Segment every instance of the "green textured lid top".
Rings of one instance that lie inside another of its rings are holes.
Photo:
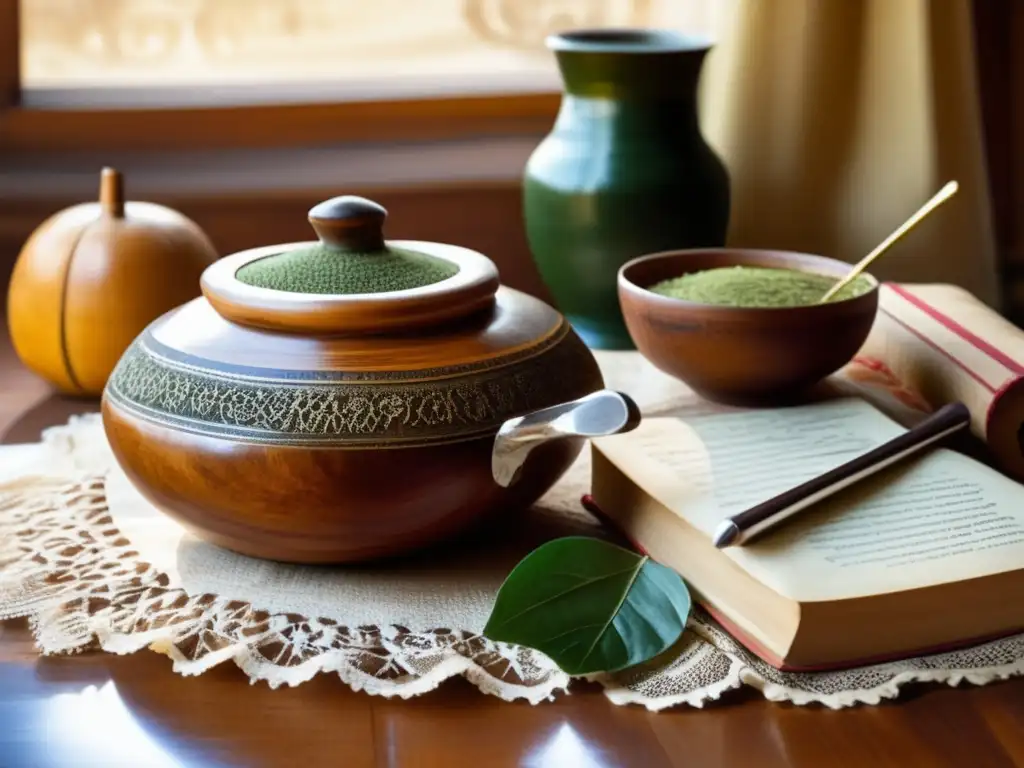
[[[342,196],[318,204],[309,211],[309,220],[320,239],[318,244],[258,259],[241,267],[235,274],[237,280],[252,286],[296,293],[319,294],[368,294],[407,290],[437,283],[455,275],[460,270],[456,264],[429,254],[388,246],[383,237],[383,225],[387,214],[382,206],[360,197]]]

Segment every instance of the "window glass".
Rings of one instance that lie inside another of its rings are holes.
[[[542,44],[547,33],[571,28],[638,26],[667,27],[694,34],[716,37],[732,0],[22,0],[22,75],[24,88],[112,88],[128,86],[201,86],[303,83],[403,81],[446,91],[476,80],[498,86],[505,82],[555,84],[554,62]]]

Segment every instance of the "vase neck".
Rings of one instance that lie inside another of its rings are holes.
[[[711,47],[708,42],[657,31],[608,31],[568,33],[551,37],[547,43],[555,52],[566,93],[573,96],[629,100],[694,101],[704,59]]]
[[[599,135],[642,138],[658,141],[670,136],[672,140],[688,141],[700,132],[696,98],[676,98],[668,100],[631,101],[615,98],[599,98],[566,94],[563,99],[552,131],[557,134],[570,134],[581,131],[591,136]]]

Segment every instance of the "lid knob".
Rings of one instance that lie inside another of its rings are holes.
[[[383,251],[385,247],[382,228],[387,215],[386,209],[374,202],[358,196],[345,195],[333,198],[320,203],[310,209],[307,217],[322,243],[343,250],[353,252],[366,252]]]

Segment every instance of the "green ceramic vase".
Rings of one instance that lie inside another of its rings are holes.
[[[697,113],[697,86],[702,64],[711,45],[670,32],[650,30],[597,30],[562,33],[548,38],[548,45],[555,53],[564,83],[564,96],[554,128],[531,155],[524,177],[524,214],[529,245],[543,279],[563,313],[591,348],[626,349],[634,347],[619,312],[616,284],[618,270],[626,261],[643,254],[672,249],[723,246],[729,214],[729,183],[725,168],[701,135]]]

